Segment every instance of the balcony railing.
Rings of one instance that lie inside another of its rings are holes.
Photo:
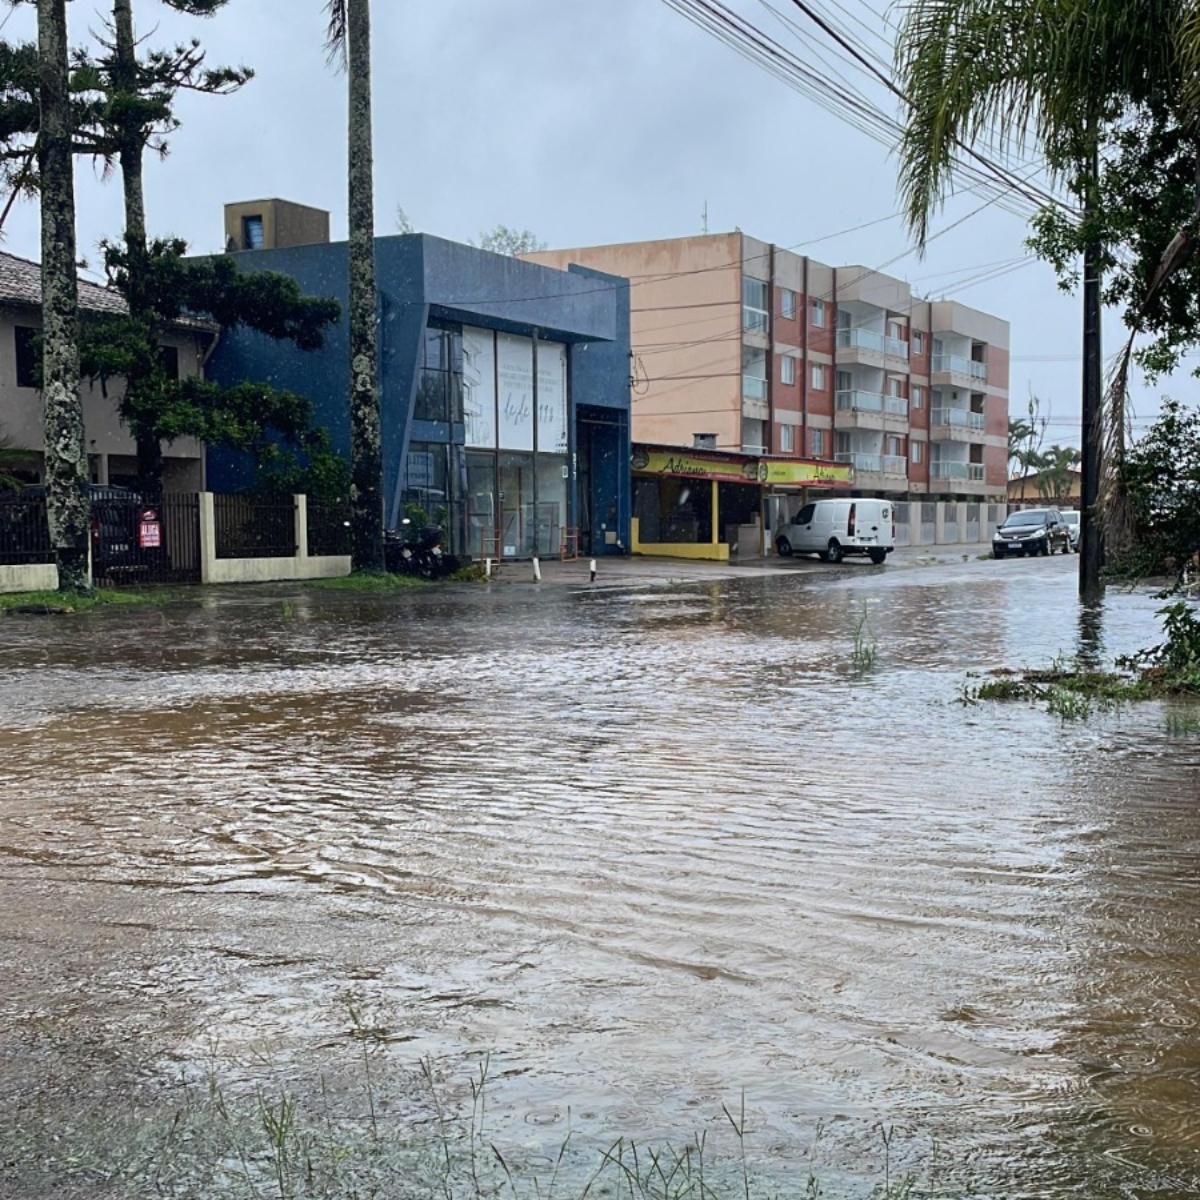
[[[983,382],[987,381],[987,364],[959,355],[943,354],[934,356],[932,362],[932,372],[937,373],[951,373],[969,377]]]
[[[907,417],[909,401],[905,397],[854,390],[838,391],[836,398],[836,407],[838,411],[849,412],[885,413],[890,416]]]
[[[742,375],[742,393],[744,399],[763,401],[767,400],[768,394],[768,380],[756,376]]]
[[[963,428],[982,432],[985,428],[985,418],[984,414],[962,409],[947,407],[939,407],[931,410],[931,425],[936,426],[947,426]]]
[[[838,452],[835,456],[835,461],[852,465],[856,473],[870,473],[901,476],[907,476],[907,460],[904,456],[864,454],[855,452]]]
[[[767,311],[743,304],[743,329],[767,334],[769,326],[769,315]]]
[[[882,334],[868,329],[843,328],[838,330],[837,339],[837,346],[844,349],[855,348],[906,360],[910,357],[908,343],[900,339],[886,337]]]
[[[984,482],[984,467],[983,463],[957,462],[943,462],[931,462],[930,474],[933,479],[964,480],[971,482]]]
[[[768,453],[765,446],[747,443],[743,443],[741,450],[744,455],[764,456]]]

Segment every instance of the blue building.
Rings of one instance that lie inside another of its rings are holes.
[[[577,266],[559,271],[418,233],[376,239],[383,464],[387,526],[424,515],[445,527],[453,552],[481,556],[529,557],[557,555],[564,529],[578,528],[582,554],[624,553],[630,543],[630,353],[628,280]],[[243,270],[275,270],[294,277],[306,293],[337,298],[343,305],[342,321],[328,332],[323,350],[311,354],[243,329],[224,333],[207,367],[207,376],[225,384],[253,378],[309,397],[338,450],[349,453],[348,402],[347,243],[288,244],[288,218],[316,212],[277,200],[230,205],[226,213],[228,248]],[[245,457],[215,449],[208,452],[207,477],[211,490],[236,490],[248,482]],[[302,240],[313,238],[311,221],[292,221]]]

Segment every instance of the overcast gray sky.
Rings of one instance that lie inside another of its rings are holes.
[[[373,0],[377,231],[394,233],[397,203],[419,229],[464,241],[499,223],[533,230],[553,247],[698,234],[706,202],[711,230],[740,229],[831,263],[862,263],[904,277],[935,299],[946,294],[1012,322],[1012,408],[1019,412],[1031,387],[1051,410],[1047,441],[1078,443],[1079,299],[1058,292],[1050,269],[1036,262],[972,287],[956,286],[1023,254],[1024,221],[992,206],[936,239],[919,259],[898,216],[836,238],[828,236],[897,213],[895,162],[888,149],[843,123],[691,24],[660,0]],[[156,0],[134,0],[138,30],[151,46],[199,35],[212,63],[249,64],[258,75],[240,94],[229,98],[185,97],[178,108],[184,123],[165,162],[147,162],[147,196],[151,231],[183,235],[197,252],[221,249],[223,203],[277,195],[331,210],[335,238],[345,236],[345,79],[325,62],[323,0],[232,0],[222,15],[207,21],[177,16]],[[96,243],[121,230],[120,186],[83,163],[78,168],[79,250],[97,264]],[[881,15],[887,0],[820,0],[825,10],[865,44],[890,33]],[[815,65],[817,52],[771,14],[767,0],[730,0],[740,11]],[[38,257],[37,207],[24,201],[8,220],[6,249]],[[73,43],[100,27],[107,6],[100,0],[73,0],[68,9]],[[33,37],[33,12],[21,6],[6,19],[6,37]],[[934,232],[981,206],[977,195],[951,201]],[[1155,396],[1143,390],[1137,400],[1139,424],[1154,411]],[[1166,385],[1183,399],[1192,395],[1195,381],[1181,377]],[[1106,353],[1117,349],[1119,325],[1110,320]],[[802,20],[788,0],[769,0],[781,13]]]

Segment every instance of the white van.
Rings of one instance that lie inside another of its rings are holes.
[[[775,534],[775,547],[782,557],[797,553],[814,553],[826,562],[838,563],[847,555],[866,555],[874,564],[882,564],[895,547],[894,506],[890,501],[867,498],[825,499],[805,504],[790,523],[782,525]]]

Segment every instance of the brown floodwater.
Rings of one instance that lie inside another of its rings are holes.
[[[353,1107],[354,1020],[371,1027],[378,1071],[395,1070],[391,1113],[418,1119],[428,1103],[404,1096],[425,1058],[456,1105],[486,1060],[489,1136],[550,1157],[570,1128],[583,1141],[676,1139],[729,1127],[721,1105],[745,1110],[750,1164],[787,1185],[815,1138],[822,1175],[849,1185],[877,1177],[887,1127],[897,1168],[925,1171],[936,1147],[948,1184],[983,1196],[1182,1197],[1200,1194],[1200,745],[1192,710],[1152,703],[1066,723],[1034,707],[962,704],[967,671],[1046,662],[1058,652],[1112,656],[1157,640],[1153,596],[1112,591],[1097,610],[1079,609],[1071,559],[876,570],[860,566],[673,588],[465,587],[383,597],[316,591],[228,591],[197,605],[0,623],[0,1194],[33,1195],[20,1154],[2,1149],[5,1130],[62,1124],[68,1143],[76,1112],[118,1109],[133,1089],[147,1112],[207,1078],[235,1091],[283,1082],[303,1098],[327,1087]],[[878,660],[864,673],[851,662],[858,626]]]

